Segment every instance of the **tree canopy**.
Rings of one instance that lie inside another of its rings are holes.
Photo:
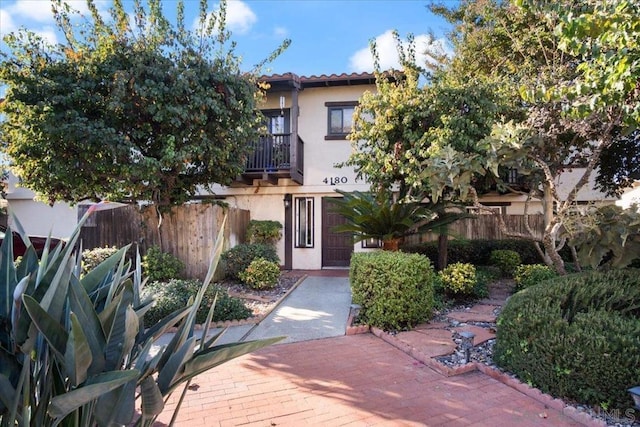
[[[177,22],[173,25],[163,16],[161,0],[135,1],[132,20],[120,0],[114,0],[108,19],[102,17],[92,0],[86,0],[92,15],[78,28],[74,11],[60,0],[52,3],[57,26],[67,39],[62,43],[51,46],[31,32],[22,30],[5,38],[10,51],[1,53],[0,82],[8,87],[6,96],[0,107],[4,119],[0,126],[0,140],[12,161],[11,168],[24,184],[50,202],[61,200],[76,202],[86,199],[148,200],[163,206],[183,203],[202,188],[214,183],[228,184],[242,171],[252,143],[259,137],[261,115],[258,103],[262,94],[257,82],[262,65],[276,57],[289,44],[288,39],[252,71],[243,72],[230,33],[225,27],[226,3],[221,1],[218,11],[209,12],[206,0],[200,0],[199,27],[193,31],[184,26],[184,1],[177,2]]]
[[[575,206],[577,195],[604,158],[611,162],[618,162],[622,139],[638,124],[640,62],[637,58],[640,33],[637,4],[623,0],[578,2],[571,0],[555,3],[518,0],[511,3],[494,0],[465,0],[454,6],[432,6],[432,10],[448,19],[454,26],[450,39],[454,47],[454,56],[427,75],[426,84],[419,88],[415,64],[404,60],[405,78],[389,79],[387,73],[378,72],[377,92],[365,94],[356,110],[355,130],[351,136],[355,149],[348,163],[377,186],[408,185],[425,191],[432,200],[445,196],[466,200],[481,207],[476,194],[492,179],[501,187],[509,189],[510,183],[502,179],[505,168],[519,171],[521,186],[509,190],[527,196],[527,205],[534,198],[542,202],[545,218],[545,229],[542,237],[531,231],[511,234],[535,240],[545,261],[562,273],[564,266],[558,252],[563,243],[563,221]],[[563,195],[557,190],[557,179],[564,171],[579,167],[581,172],[578,182]]]

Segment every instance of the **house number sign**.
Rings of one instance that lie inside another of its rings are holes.
[[[326,184],[332,185],[332,186],[340,184],[345,184],[348,182],[348,178],[345,176],[333,176],[331,177],[325,177],[322,182]]]

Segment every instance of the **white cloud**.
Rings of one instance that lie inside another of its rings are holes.
[[[14,22],[11,15],[8,10],[0,8],[0,33],[3,35],[7,34],[13,31],[17,30],[16,24]]]
[[[274,35],[277,37],[284,37],[288,35],[289,31],[284,27],[275,27],[274,30]]]
[[[257,21],[257,17],[255,14],[247,4],[240,0],[231,0],[227,2],[226,19],[226,28],[234,33],[243,34],[247,33]],[[200,24],[199,16],[194,19],[192,27],[195,30],[199,28]],[[217,13],[220,7],[216,7],[214,11],[209,14],[209,18],[212,13]]]
[[[257,21],[257,17],[255,14],[247,4],[239,0],[232,0],[227,3],[227,15],[226,19],[227,25],[232,32],[236,32],[242,34],[247,33]]]
[[[0,37],[15,31],[19,29],[13,17],[15,13],[6,9],[0,9]],[[55,29],[51,26],[46,26],[37,29],[33,28],[31,29],[33,32],[41,37],[46,41],[52,44],[57,43],[57,37]]]
[[[380,68],[383,70],[392,69],[401,69],[397,48],[396,40],[394,39],[392,30],[389,30],[384,33],[376,37],[375,41],[379,59]],[[424,53],[429,48],[444,52],[451,55],[445,39],[438,39],[434,40],[430,35],[422,34],[414,37],[416,60],[416,64],[421,65],[425,64],[431,59]],[[374,62],[369,46],[359,50],[352,55],[349,61],[349,68],[354,72],[373,72]],[[402,49],[406,52],[408,45],[407,39],[401,39]]]
[[[53,21],[50,2],[31,0],[18,0],[8,8],[13,16],[14,15],[25,18],[41,23],[52,23]]]
[[[38,30],[34,30],[35,33],[39,35],[42,39],[46,41],[50,44],[55,44],[58,42],[58,38],[56,32],[56,30],[52,27],[47,26],[43,28]]]

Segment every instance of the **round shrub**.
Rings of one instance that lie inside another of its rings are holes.
[[[361,305],[361,320],[371,325],[387,330],[398,330],[412,327],[419,323],[428,319],[432,316],[433,304],[433,287],[437,277],[429,260],[422,255],[397,252],[382,251],[366,253],[354,253],[351,258],[350,277],[353,302]]]
[[[162,251],[159,247],[155,246],[149,248],[143,258],[142,265],[145,276],[150,282],[159,281],[165,281],[181,277],[184,270],[184,266],[183,262],[173,255]]]
[[[268,261],[279,263],[279,259],[276,252],[275,248],[269,245],[261,244],[239,244],[223,253],[221,259],[225,266],[225,273],[227,278],[234,280],[241,280],[239,274],[248,268],[252,261],[258,258],[262,258]]]
[[[241,281],[254,289],[273,289],[277,283],[280,276],[280,269],[278,263],[272,262],[262,258],[257,258],[243,271],[238,274]]]
[[[527,288],[513,295],[504,307],[498,320],[497,341],[494,350],[494,359],[499,366],[516,374],[520,379],[554,396],[574,400],[581,403],[611,409],[632,409],[632,401],[626,390],[640,383],[640,270],[620,270],[604,272],[588,272],[550,279],[539,285]]]
[[[84,275],[96,268],[100,264],[118,251],[117,247],[104,247],[102,248],[97,248],[84,250],[82,253],[82,259],[81,263],[82,269],[82,275]]]
[[[490,264],[495,266],[499,268],[504,277],[512,277],[514,273],[516,268],[521,264],[521,260],[520,256],[517,252],[510,250],[493,250],[490,255]]]
[[[521,265],[517,267],[514,273],[514,280],[516,284],[515,291],[518,291],[538,284],[543,281],[556,277],[557,277],[557,273],[548,266],[541,264],[532,264],[530,265]]]
[[[191,297],[195,297],[202,285],[199,281],[191,280],[172,279],[166,282],[150,282],[143,290],[142,298],[154,297],[153,307],[145,314],[145,322],[150,322],[145,326],[150,326],[165,318],[178,309],[184,308]],[[204,323],[210,307],[213,303],[217,292],[217,298],[212,320],[216,322],[220,321],[246,319],[252,316],[252,312],[241,299],[229,296],[225,290],[215,285],[209,285],[205,294],[201,305],[196,314],[196,323]]]
[[[282,225],[279,221],[263,220],[250,220],[247,229],[247,238],[250,243],[259,243],[273,246],[282,238]]]
[[[474,265],[466,263],[455,263],[448,266],[438,273],[445,293],[455,296],[469,296],[474,294],[474,290],[477,283],[476,274],[476,269]]]

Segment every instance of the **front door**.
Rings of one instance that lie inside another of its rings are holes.
[[[329,197],[322,198],[322,267],[348,267],[353,249],[353,240],[351,235],[346,233],[337,233],[332,230],[334,226],[346,223],[345,218],[341,215],[332,211],[333,206],[329,200]]]

